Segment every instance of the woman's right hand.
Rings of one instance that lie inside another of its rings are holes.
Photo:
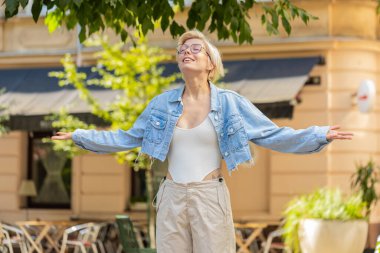
[[[68,140],[72,139],[72,132],[67,132],[69,133],[63,132],[58,132],[53,136],[50,138],[53,140]]]

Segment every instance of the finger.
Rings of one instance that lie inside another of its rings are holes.
[[[65,132],[57,132],[56,135],[60,135],[58,136],[63,135],[68,134]]]
[[[332,139],[343,140],[352,140],[352,137],[338,136],[339,137],[335,137]]]
[[[352,138],[352,136],[350,135],[333,135],[335,136],[330,136],[330,139],[334,139],[335,141],[335,139],[342,140],[351,140]]]
[[[331,126],[330,129],[331,130],[337,130],[341,128],[339,125],[333,125],[335,126]]]
[[[351,132],[338,132],[339,135],[348,136],[352,136],[355,135]]]
[[[51,139],[54,140],[63,140],[68,139],[66,135],[62,135],[58,136],[60,135],[54,135],[56,136],[52,136]]]
[[[51,139],[56,140],[61,140],[65,138],[65,136],[61,136],[55,135],[56,136],[52,136]]]

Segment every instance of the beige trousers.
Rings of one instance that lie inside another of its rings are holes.
[[[157,253],[236,253],[236,247],[230,200],[229,192],[223,178],[204,181],[185,184],[177,183],[171,180],[167,179],[162,183],[157,194],[156,204],[157,212],[156,231]]]

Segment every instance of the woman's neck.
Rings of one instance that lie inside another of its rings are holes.
[[[183,95],[186,99],[187,98],[194,100],[197,100],[206,96],[210,96],[211,91],[209,83],[207,79],[193,78],[189,78],[185,79],[185,90]]]

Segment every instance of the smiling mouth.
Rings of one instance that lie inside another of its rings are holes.
[[[183,60],[184,64],[186,62],[193,62],[194,60],[190,58],[184,58]]]

